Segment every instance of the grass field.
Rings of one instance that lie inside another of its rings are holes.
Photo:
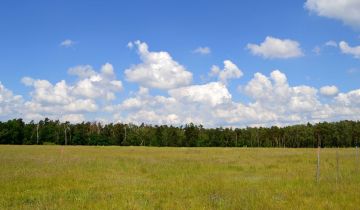
[[[320,183],[316,185],[316,149],[236,148],[161,148],[139,147],[37,146],[0,146],[0,209],[166,209],[360,209],[360,171],[356,162],[355,149],[339,149],[339,175],[337,180],[336,149],[321,149],[321,172]]]

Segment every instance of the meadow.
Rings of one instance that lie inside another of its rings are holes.
[[[262,148],[180,148],[158,147],[80,146],[19,146],[1,145],[0,150],[0,209],[360,209],[360,174],[359,165],[354,148],[338,149],[338,166],[336,155],[337,149],[321,149],[320,181],[316,183],[316,149]]]

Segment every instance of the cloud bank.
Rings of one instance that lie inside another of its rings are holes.
[[[268,75],[258,72],[253,75],[250,80],[239,83],[243,88],[241,92],[231,93],[228,85],[229,81],[240,78],[245,72],[230,60],[225,60],[222,68],[213,64],[210,74],[216,80],[204,83],[192,84],[192,73],[171,57],[169,53],[164,51],[158,52],[149,51],[147,43],[139,41],[129,43],[130,48],[136,48],[140,57],[141,63],[131,66],[124,71],[124,78],[130,82],[138,85],[138,92],[125,94],[123,82],[117,78],[117,74],[112,64],[106,63],[96,70],[91,65],[80,65],[68,69],[68,74],[74,77],[75,81],[71,82],[63,80],[53,83],[43,79],[37,79],[30,77],[23,77],[21,82],[30,89],[29,95],[25,97],[15,94],[0,83],[0,119],[8,119],[16,117],[21,117],[28,121],[41,119],[47,117],[64,121],[79,122],[86,120],[92,121],[100,118],[105,122],[122,122],[178,125],[192,122],[202,124],[207,127],[224,126],[232,126],[236,127],[253,126],[285,125],[310,122],[329,121],[360,118],[360,88],[343,93],[335,86],[329,85],[318,88],[306,85],[293,86],[289,84],[287,76],[280,70],[274,70]],[[233,99],[245,97],[249,99],[245,101]]]

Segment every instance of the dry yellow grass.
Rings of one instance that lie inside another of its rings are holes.
[[[236,148],[162,148],[138,147],[39,146],[0,146],[0,209],[360,209],[360,172],[357,167],[355,149],[339,149],[339,169],[340,173],[336,183],[336,149],[321,149],[321,175],[319,184],[315,183],[316,163],[316,149]]]

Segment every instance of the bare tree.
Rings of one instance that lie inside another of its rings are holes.
[[[124,127],[124,142],[126,142],[127,133],[126,132],[126,124]]]
[[[71,130],[67,125],[65,122],[64,127],[64,139],[65,143],[63,144],[67,145],[68,144],[67,137],[67,130],[71,131]],[[70,142],[71,140],[71,132],[70,134]]]
[[[37,144],[39,144],[39,123],[38,121],[36,128],[37,140]]]

